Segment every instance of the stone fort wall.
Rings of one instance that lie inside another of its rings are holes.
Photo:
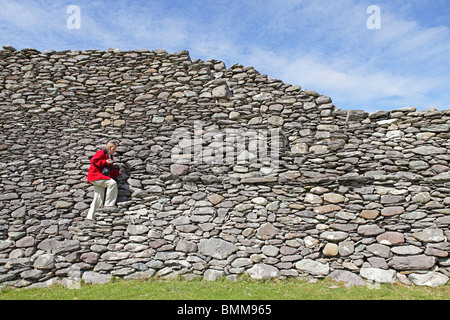
[[[320,278],[326,277],[351,284],[400,282],[432,286],[445,284],[450,274],[450,171],[450,111],[417,111],[412,107],[370,113],[336,108],[329,97],[285,83],[238,64],[229,67],[217,60],[192,60],[187,51],[170,54],[163,50],[107,51],[96,50],[55,52],[3,47],[0,58],[0,286],[32,287],[61,283],[70,285],[81,281],[102,283],[115,276],[129,279],[156,276],[216,279],[223,276],[233,280],[243,274],[262,279],[293,277]],[[95,223],[85,219],[93,194],[93,187],[86,182],[90,159],[109,140],[116,140],[119,146],[116,162],[126,169],[119,179],[119,213],[98,213]]]

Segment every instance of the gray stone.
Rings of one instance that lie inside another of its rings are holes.
[[[279,201],[275,201],[273,202],[272,202],[266,205],[266,209],[269,211],[273,212],[277,212],[279,208]]]
[[[404,208],[400,206],[395,206],[391,207],[387,207],[382,209],[381,214],[384,216],[388,217],[403,213],[404,212]]]
[[[238,204],[235,208],[236,211],[241,212],[246,212],[252,210],[254,207],[254,205],[250,204]]]
[[[232,94],[230,90],[226,84],[217,87],[212,90],[212,94],[213,98],[220,99],[230,99],[232,96]]]
[[[6,201],[14,199],[17,199],[19,197],[17,193],[3,193],[5,194],[0,194],[0,201]]]
[[[284,122],[284,118],[280,116],[272,116],[268,118],[267,122],[272,125],[277,126],[282,126]]]
[[[339,255],[344,256],[342,257],[348,256],[354,253],[355,247],[354,242],[352,241],[344,241],[339,243],[339,249],[338,247],[339,253]]]
[[[412,256],[395,256],[389,261],[388,265],[392,268],[396,270],[424,270],[432,268],[436,262],[436,258],[434,257],[423,255],[416,255]]]
[[[73,202],[71,202],[60,200],[61,201],[56,201],[54,205],[56,209],[67,209],[72,207],[73,206]]]
[[[322,204],[323,202],[322,198],[320,196],[309,193],[305,196],[305,202],[313,204]]]
[[[257,94],[252,97],[253,100],[256,101],[260,101],[269,100],[273,98],[272,94],[271,94],[267,92],[263,92],[258,94]]]
[[[278,229],[275,227],[269,222],[268,222],[264,224],[257,230],[256,236],[258,239],[265,240],[270,239],[274,237],[279,233],[279,229]]]
[[[14,211],[11,213],[11,217],[16,218],[22,218],[26,216],[27,214],[27,210],[25,206],[20,208],[19,208]]]
[[[205,255],[210,256],[217,259],[225,259],[238,250],[238,247],[231,243],[222,239],[214,238],[209,239],[201,239],[198,246],[199,252]]]
[[[326,96],[318,96],[320,97],[316,98],[316,103],[317,105],[328,104],[332,102],[332,99],[330,97]]]
[[[103,260],[110,261],[115,261],[127,259],[131,254],[132,253],[126,252],[106,252],[101,255],[101,259]]]
[[[181,254],[182,253],[177,252],[167,251],[160,251],[162,252],[157,252],[154,257],[155,259],[163,261],[168,260],[174,260],[179,258]]]
[[[203,276],[205,280],[211,281],[215,281],[225,276],[225,272],[220,270],[210,269],[209,269],[205,271]]]
[[[247,269],[245,273],[251,277],[253,279],[260,279],[267,280],[278,277],[280,273],[279,269],[273,266],[262,263],[254,265],[251,269]]]
[[[76,240],[66,240],[62,241],[56,241],[54,242],[52,247],[51,248],[51,252],[56,255],[67,252],[71,252],[80,249],[80,241]]]
[[[396,283],[397,279],[395,270],[385,270],[377,268],[376,268],[365,267],[360,269],[360,275],[364,278],[373,281],[377,283]]]
[[[422,170],[427,169],[429,168],[429,164],[427,162],[419,160],[420,161],[410,161],[409,164],[410,168],[414,170]]]
[[[446,132],[446,133],[450,132],[450,124],[432,124],[428,126],[426,126],[422,129],[423,131],[434,132],[440,133],[441,132]]]
[[[133,225],[131,224],[127,226],[127,231],[129,235],[140,235],[148,232],[149,230],[149,228],[143,225]]]
[[[416,203],[426,203],[430,201],[431,200],[431,196],[429,192],[422,192],[417,194],[412,197],[412,201]]]
[[[304,243],[307,248],[312,248],[319,244],[319,240],[310,236],[306,236],[304,239]]]
[[[182,239],[180,239],[177,245],[175,250],[188,253],[191,252],[196,252],[197,250],[197,245],[193,242]]]
[[[370,257],[366,259],[368,260],[367,261],[372,267],[377,268],[383,269],[386,270],[390,268],[388,266],[385,259],[384,258],[376,257]]]
[[[418,212],[414,211],[416,212],[408,212],[401,215],[400,217],[405,220],[419,220],[427,216],[427,214],[423,212]]]
[[[253,178],[243,178],[242,181],[241,179],[242,183],[254,184],[258,184],[276,182],[278,179],[275,177],[257,177]]]
[[[327,153],[328,151],[328,146],[324,145],[314,145],[309,148],[309,151],[317,155],[322,155]]]
[[[311,274],[319,276],[324,276],[329,274],[330,270],[329,264],[328,263],[324,264],[310,259],[304,259],[295,263],[295,267],[300,271],[311,273]]]
[[[55,266],[55,257],[51,254],[42,254],[36,259],[34,263],[34,267],[37,269],[44,270],[50,270],[54,268]]]
[[[81,255],[80,258],[83,262],[94,265],[98,263],[100,257],[99,253],[95,252],[86,252]]]
[[[424,286],[435,287],[444,285],[448,282],[449,278],[449,277],[439,272],[434,272],[432,271],[425,274],[415,274],[415,273],[408,275],[408,277],[413,283],[417,285]]]
[[[10,248],[13,244],[14,243],[10,240],[8,239],[6,240],[0,240],[0,251],[1,251],[5,249]]]
[[[0,283],[1,283],[13,280],[17,277],[17,274],[0,274]]]
[[[184,225],[186,225],[190,223],[190,219],[188,217],[184,216],[180,216],[172,220],[170,223],[175,226]]]
[[[376,239],[378,242],[382,244],[391,246],[392,245],[398,245],[405,242],[405,239],[403,234],[399,232],[395,232],[389,231],[384,233],[377,236]]]
[[[345,196],[339,194],[333,193],[327,193],[323,195],[325,201],[329,202],[334,204],[344,202],[345,198]]]
[[[384,204],[393,204],[400,203],[404,201],[404,197],[402,196],[386,195],[382,195],[381,198],[381,203]]]
[[[112,271],[111,274],[114,276],[118,276],[122,277],[127,276],[135,272],[135,269],[130,267],[124,267],[126,268],[121,268],[117,270]]]
[[[412,151],[414,153],[422,155],[429,155],[440,154],[444,154],[448,151],[444,148],[442,148],[431,146],[422,146],[409,150]]]
[[[32,270],[28,270],[21,273],[20,275],[22,279],[33,281],[37,281],[42,278],[45,274],[45,272],[41,270],[38,270],[34,269]]]
[[[449,254],[448,253],[449,250],[443,250],[429,246],[427,246],[427,248],[424,253],[429,256],[434,256],[442,258],[446,258]]]
[[[290,151],[292,156],[300,156],[306,154],[307,154],[309,149],[307,144],[305,143],[303,143],[293,144]]]
[[[266,245],[261,248],[262,253],[263,253],[267,256],[276,257],[278,254],[280,250],[276,247],[272,245]]]
[[[253,265],[253,261],[249,258],[236,258],[231,264],[232,267],[235,268],[240,268],[247,267]]]
[[[332,257],[337,256],[339,252],[339,248],[337,244],[333,243],[327,243],[323,249],[322,252],[324,256],[328,257]]]
[[[368,113],[362,110],[348,110],[348,119],[351,121],[360,120],[364,119],[368,117]]]
[[[423,252],[423,249],[420,248],[416,246],[410,245],[406,245],[408,246],[404,246],[392,247],[391,250],[392,252],[398,255],[414,255],[419,254]]]
[[[343,282],[344,283],[346,287],[359,286],[364,286],[367,284],[366,283],[361,277],[354,273],[346,270],[335,270],[330,273],[328,277],[332,280],[339,282]]]
[[[378,256],[385,258],[389,258],[391,255],[390,248],[382,244],[372,244],[366,247],[367,251],[368,251]]]
[[[426,182],[429,182],[437,184],[442,184],[450,182],[450,172],[444,172],[429,178],[425,179]]]
[[[367,236],[369,237],[378,235],[384,232],[384,229],[380,228],[378,225],[374,225],[372,224],[370,225],[363,225],[359,226],[357,232],[363,236]]]
[[[180,176],[186,175],[188,172],[189,167],[186,165],[178,164],[174,164],[170,166],[170,171],[173,175]]]
[[[408,279],[408,278],[405,274],[399,273],[397,273],[397,277],[399,282],[405,285],[410,286],[414,284]]]
[[[87,271],[83,273],[82,280],[87,283],[92,284],[104,284],[110,282],[112,279],[112,275],[108,274],[102,274],[95,272],[91,271]]]
[[[136,179],[129,178],[127,181],[130,186],[137,188],[142,188],[142,184],[140,180]]]
[[[27,237],[22,238],[18,240],[17,240],[15,244],[17,248],[21,248],[32,247],[35,245],[36,241],[34,237],[30,236],[25,236]]]
[[[211,207],[196,207],[192,212],[193,215],[214,215],[215,213],[215,209]],[[191,219],[192,221],[192,216]]]
[[[268,203],[267,199],[266,199],[263,197],[259,197],[252,199],[252,202],[255,204],[263,206],[266,206]]]
[[[322,233],[321,232],[320,237],[321,239],[325,239],[325,240],[338,242],[344,240],[348,237],[348,233],[340,231],[326,231]]]
[[[426,229],[421,231],[413,233],[413,236],[418,240],[425,243],[434,242],[440,242],[445,241],[446,238],[445,238],[443,230],[439,229]]]

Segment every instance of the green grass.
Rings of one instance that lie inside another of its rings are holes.
[[[427,287],[384,284],[374,287],[352,287],[348,288],[341,284],[324,280],[313,283],[298,279],[293,279],[262,281],[252,280],[243,278],[237,281],[220,280],[211,282],[204,280],[183,280],[177,279],[165,280],[155,279],[126,281],[122,280],[100,285],[82,284],[80,289],[71,289],[58,285],[46,288],[24,289],[4,289],[0,291],[0,300],[446,300],[450,299],[450,285],[433,288]]]

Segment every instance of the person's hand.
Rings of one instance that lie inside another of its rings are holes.
[[[112,165],[113,163],[113,161],[109,159],[107,160],[106,161],[107,166],[108,165]]]

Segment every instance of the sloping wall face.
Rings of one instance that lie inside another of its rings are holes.
[[[253,278],[328,277],[354,284],[396,282],[436,285],[446,284],[450,272],[450,171],[450,111],[417,111],[413,108],[374,112],[339,110],[330,98],[262,75],[253,68],[236,64],[227,68],[220,60],[192,61],[187,51],[169,54],[165,50],[40,52],[30,49],[18,51],[5,46],[0,56],[0,284],[20,287],[59,284],[76,285],[80,280],[97,283],[108,281],[114,276],[130,279],[150,276],[175,277],[235,278],[245,273]],[[118,213],[97,212],[95,221],[86,220],[86,215],[93,196],[93,187],[85,181],[91,157],[111,139],[119,143],[115,162],[126,170],[119,178]]]

